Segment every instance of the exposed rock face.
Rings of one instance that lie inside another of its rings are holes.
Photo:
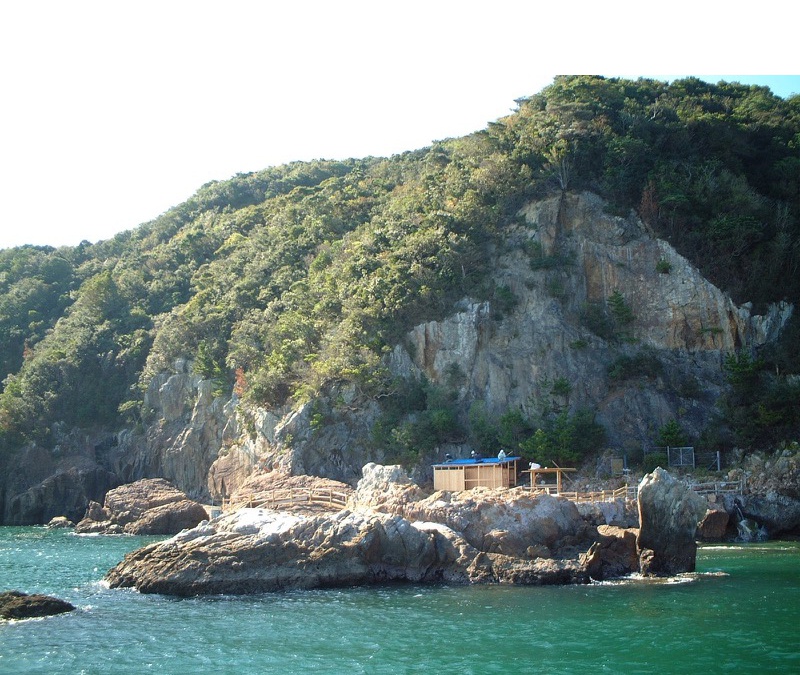
[[[187,499],[185,494],[163,479],[145,479],[117,488],[107,493],[104,507],[95,502],[91,503],[83,520],[78,523],[76,529],[77,533],[136,534],[174,534],[184,529],[193,527],[209,516],[201,504]]]
[[[291,588],[306,588],[380,583],[389,581],[542,584],[587,582],[591,578],[604,579],[638,570],[640,558],[634,531],[605,526],[598,529],[583,520],[572,502],[547,495],[531,496],[520,489],[474,490],[465,494],[437,493],[416,501],[409,498],[413,488],[398,468],[369,466],[349,508],[332,515],[305,515],[244,508],[130,554],[106,575],[111,587],[135,587],[142,592],[187,595],[214,593],[251,593]],[[691,500],[667,478],[656,473],[651,480],[655,487],[645,484],[644,522],[661,524],[661,534],[674,541],[675,533],[662,528],[681,527],[678,538],[682,540]],[[671,565],[679,572],[695,566],[683,548],[678,552],[673,542],[666,553],[650,551],[645,557],[651,573]],[[374,499],[381,484],[393,494],[390,499],[378,499],[373,509],[359,502],[357,497]],[[650,515],[649,508],[668,511]],[[702,512],[693,522],[692,533]]]
[[[0,523],[11,525],[27,525],[48,523],[52,518],[62,515],[73,521],[79,520],[83,514],[89,501],[101,499],[107,490],[118,484],[115,475],[97,463],[94,439],[76,435],[69,438],[52,452],[36,447],[29,447],[22,451],[5,467],[4,486],[0,484]]]
[[[744,518],[751,519],[760,527],[764,527],[769,538],[773,538],[783,535],[795,535],[800,534],[800,500],[792,498],[787,495],[771,492],[764,495],[746,495],[738,498],[741,514]]]
[[[442,382],[450,369],[457,367],[464,376],[459,393],[467,408],[473,401],[482,401],[491,415],[518,407],[527,412],[531,401],[544,395],[542,383],[564,377],[574,385],[570,395],[570,404],[598,410],[598,420],[606,427],[612,445],[638,444],[651,435],[647,425],[661,425],[684,409],[681,419],[687,431],[700,434],[725,383],[720,365],[725,354],[744,346],[756,346],[775,338],[793,311],[791,305],[774,306],[766,316],[753,316],[748,307],[738,307],[665,242],[649,236],[639,219],[614,217],[603,211],[603,201],[589,193],[534,202],[522,210],[528,226],[507,232],[507,252],[500,255],[494,280],[512,290],[518,305],[498,321],[489,302],[464,301],[459,312],[442,321],[433,321],[415,327],[391,355],[391,367],[396,374],[425,374],[432,382]],[[615,289],[621,293],[636,319],[630,327],[638,346],[623,349],[591,332],[581,317],[589,305],[604,306]],[[636,353],[644,346],[651,348],[653,357],[663,365],[660,375],[635,377],[610,383],[605,371],[620,352]],[[541,248],[542,255],[561,258],[564,262],[549,269],[533,269],[523,248],[533,243]],[[669,274],[659,274],[655,268],[662,258],[672,266]]]
[[[72,604],[54,597],[38,594],[27,594],[16,591],[8,591],[0,593],[0,618],[8,620],[17,620],[43,617],[72,611],[76,608]]]
[[[173,367],[174,372],[161,374],[153,379],[146,393],[144,403],[146,408],[151,410],[156,422],[145,429],[144,433],[120,432],[118,446],[109,454],[108,461],[121,482],[130,482],[143,478],[163,477],[172,482],[193,499],[208,499],[208,470],[219,455],[220,449],[233,442],[231,437],[235,432],[235,402],[213,397],[213,382],[193,373],[191,361],[178,360]]]
[[[639,507],[640,529],[637,542],[640,555],[641,572],[646,575],[670,575],[694,571],[697,546],[695,540],[696,531],[707,510],[706,500],[660,467],[644,477],[639,486]]]
[[[800,535],[800,445],[793,443],[788,447],[769,456],[755,454],[748,457],[744,467],[747,478],[747,494],[736,497],[735,502],[726,503],[726,507],[735,520],[750,519],[755,522],[755,529],[764,528],[770,538],[786,535]]]
[[[492,416],[518,407],[528,414],[532,402],[545,395],[544,383],[564,376],[573,385],[569,405],[596,409],[612,446],[640,445],[658,425],[678,416],[687,432],[698,435],[706,425],[725,383],[721,365],[725,354],[742,347],[754,347],[775,339],[794,309],[786,303],[772,307],[766,315],[753,315],[749,306],[738,307],[667,243],[653,238],[635,216],[622,218],[607,214],[600,198],[585,192],[533,202],[520,211],[527,224],[507,229],[505,247],[499,251],[494,281],[511,289],[517,305],[500,318],[491,303],[465,298],[450,317],[417,325],[391,353],[386,363],[395,376],[425,376],[435,383],[443,383],[454,368],[460,373],[459,404],[465,411],[478,400]],[[384,460],[368,443],[370,431],[380,412],[374,401],[361,399],[353,388],[342,388],[321,401],[293,410],[255,411],[255,439],[236,444],[212,468],[215,489],[248,466],[260,465],[296,474],[310,473],[354,484],[363,463]],[[630,329],[636,345],[623,346],[593,334],[582,317],[588,305],[605,306],[612,292],[618,289],[636,317]],[[659,374],[635,376],[622,381],[610,381],[607,374],[609,364],[622,353],[631,357],[645,347],[661,367]],[[566,262],[546,269],[531,269],[531,256],[524,251],[538,245],[543,256],[559,258]],[[417,483],[431,479],[428,459],[442,458],[422,458]],[[326,422],[321,428],[312,424],[313,413],[321,408]],[[669,275],[655,271],[660,260],[670,263]]]

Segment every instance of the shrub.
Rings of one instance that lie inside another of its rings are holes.
[[[608,367],[607,371],[610,381],[619,382],[636,377],[658,377],[664,368],[654,351],[650,349],[643,349],[636,354],[632,356],[623,354],[616,358]]]

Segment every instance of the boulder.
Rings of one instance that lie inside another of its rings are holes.
[[[75,527],[75,523],[70,520],[64,516],[58,516],[53,518],[47,523],[46,527],[50,529],[70,529]]]
[[[123,529],[125,533],[136,535],[169,535],[193,527],[202,521],[208,519],[208,514],[204,506],[192,500],[184,499],[179,501],[160,505],[144,511],[138,519],[125,525]]]
[[[354,489],[349,485],[330,479],[305,475],[290,475],[278,470],[272,471],[255,473],[245,480],[236,492],[231,495],[230,500],[231,504],[247,505],[252,495],[272,492],[278,494],[293,490],[297,494],[302,495],[304,490],[323,495],[334,493],[344,499],[350,498]],[[327,504],[320,502],[303,502],[302,498],[293,504],[283,504],[280,510],[288,510],[313,514],[340,508],[335,503]]]
[[[372,508],[387,513],[402,513],[405,506],[419,500],[428,495],[418,486],[412,482],[404,468],[399,465],[380,465],[373,463],[368,463],[362,467],[362,477],[358,482],[354,493],[349,500],[349,507],[356,509]]]
[[[209,517],[204,506],[187,498],[185,494],[163,479],[143,479],[107,492],[105,505],[101,507],[97,502],[91,502],[84,517],[75,528],[78,533],[133,534],[174,534],[184,529],[193,527]]]
[[[721,508],[707,509],[705,515],[699,524],[696,535],[698,540],[707,541],[721,541],[726,537],[727,529],[730,519],[728,512]]]
[[[703,518],[707,509],[707,501],[661,467],[641,479],[638,496],[640,528],[637,540],[642,575],[672,575],[695,570],[697,545],[695,539],[698,524]]]
[[[601,581],[624,576],[639,571],[639,556],[637,548],[637,530],[632,528],[622,528],[611,526],[602,525],[598,527],[599,541],[592,545],[583,558],[583,562],[591,579]]]
[[[474,556],[464,555],[468,546],[443,528],[416,526],[397,516],[342,511],[329,515],[307,515],[275,512],[259,509],[242,509],[172,538],[128,554],[106,577],[112,587],[134,586],[143,593],[159,593],[183,596],[222,593],[253,593],[286,589],[358,585],[397,580],[424,581],[467,581],[466,567]]]
[[[0,593],[0,619],[18,619],[38,618],[72,611],[76,608],[70,603],[50,596],[38,594],[27,594],[16,591],[8,591]]]

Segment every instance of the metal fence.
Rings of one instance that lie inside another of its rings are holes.
[[[721,457],[719,451],[702,453],[696,452],[693,446],[687,446],[677,447],[667,446],[665,447],[654,447],[646,450],[644,455],[659,452],[665,454],[668,459],[668,466],[678,468],[702,468],[717,471],[721,471]]]

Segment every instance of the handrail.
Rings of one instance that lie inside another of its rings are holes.
[[[702,483],[697,483],[691,486],[695,491],[704,494],[714,493],[715,494],[723,494],[728,493],[741,494],[744,492],[745,484],[744,477],[740,480],[734,481],[714,481]]]
[[[615,501],[621,499],[635,500],[639,489],[635,486],[624,486],[611,490],[606,490],[589,492],[567,491],[557,491],[556,486],[547,486],[541,485],[534,487],[533,494],[547,494],[563,497],[575,502]]]
[[[235,500],[223,500],[222,507],[224,511],[242,508],[266,508],[279,505],[314,504],[341,507],[345,506],[349,497],[348,493],[331,489],[319,488],[291,487],[290,488],[272,489],[238,496]]]

